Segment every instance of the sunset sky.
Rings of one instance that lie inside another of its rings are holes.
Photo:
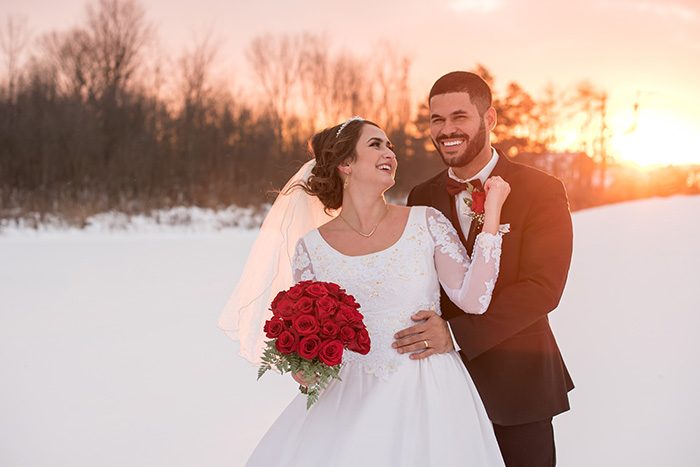
[[[495,74],[497,90],[513,79],[537,96],[549,81],[559,88],[571,88],[586,78],[610,94],[611,149],[618,158],[645,165],[664,163],[700,163],[700,81],[700,0],[589,0],[585,1],[503,0],[435,0],[431,2],[409,0],[297,1],[141,0],[149,19],[156,27],[162,45],[175,54],[195,36],[209,31],[221,42],[220,69],[247,90],[253,83],[244,53],[252,38],[263,33],[325,32],[334,48],[368,55],[379,41],[386,40],[413,59],[412,76],[413,99],[417,101],[426,95],[433,81],[447,71],[470,68],[481,62]],[[48,31],[66,29],[83,21],[86,0],[0,0],[2,15],[25,17],[34,36]],[[629,133],[633,120],[632,107],[638,94],[640,98],[640,110],[636,130]]]

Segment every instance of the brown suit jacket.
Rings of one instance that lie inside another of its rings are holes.
[[[461,349],[460,354],[473,379],[492,422],[499,425],[517,425],[543,420],[569,409],[568,393],[574,386],[549,325],[547,314],[558,306],[566,281],[572,253],[573,234],[567,196],[563,184],[557,179],[536,169],[512,161],[501,153],[492,174],[500,176],[510,184],[511,192],[502,210],[501,223],[510,223],[511,232],[504,235],[500,272],[489,308],[484,315],[465,314],[441,292],[441,312],[448,322]],[[411,190],[407,205],[425,205],[434,207],[450,218],[456,229],[460,229],[458,220],[453,217],[451,206],[454,200],[446,191],[447,169]],[[463,236],[473,243],[476,232],[472,231],[470,236],[465,232]],[[469,252],[473,245],[467,245]]]

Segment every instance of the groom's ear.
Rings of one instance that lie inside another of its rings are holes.
[[[489,107],[485,113],[484,118],[485,124],[489,131],[493,131],[497,123],[497,115],[496,111],[494,107]]]

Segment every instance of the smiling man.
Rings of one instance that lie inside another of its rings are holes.
[[[437,353],[458,351],[473,378],[493,425],[507,467],[525,466],[529,467],[554,466],[556,461],[552,417],[569,409],[568,392],[574,387],[551,330],[547,315],[558,306],[566,281],[572,253],[572,224],[565,189],[559,180],[540,171],[514,162],[491,147],[490,134],[496,124],[497,117],[489,87],[478,75],[466,72],[452,72],[440,78],[430,91],[430,128],[432,141],[448,168],[412,190],[408,199],[408,205],[427,205],[439,209],[451,220],[470,256],[475,238],[480,229],[477,213],[471,211],[472,201],[489,176],[500,176],[511,185],[511,193],[502,210],[502,222],[510,224],[510,232],[504,236],[500,272],[488,310],[482,315],[466,314],[441,294],[441,316],[433,311],[421,311],[412,318],[419,323],[397,333],[395,346],[400,353],[410,353],[411,359],[421,359]]]

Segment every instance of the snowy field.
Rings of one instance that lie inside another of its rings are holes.
[[[179,229],[109,232],[97,228],[83,232],[51,230],[39,233],[9,228],[0,237],[0,466],[5,467],[222,467],[241,466],[251,450],[297,389],[290,380],[270,373],[256,383],[255,369],[237,356],[236,345],[215,327],[219,312],[231,292],[255,233],[234,229],[193,231]],[[700,400],[699,279],[700,245],[695,227],[700,227],[700,197],[675,197],[634,202],[580,212],[575,215],[575,254],[567,288],[559,309],[551,315],[554,330],[577,387],[571,394],[573,410],[555,419],[559,464],[564,467],[617,466],[696,466],[700,457]]]

